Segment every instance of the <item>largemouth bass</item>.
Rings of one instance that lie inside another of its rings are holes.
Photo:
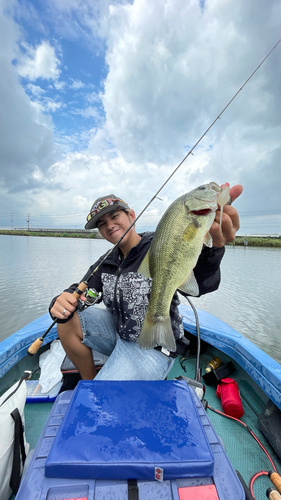
[[[225,185],[221,188],[218,184],[212,182],[201,186],[181,196],[171,204],[162,217],[157,227],[149,250],[138,271],[142,274],[153,279],[152,284],[150,300],[139,338],[139,347],[146,349],[161,346],[171,352],[176,351],[176,346],[170,318],[170,306],[174,295],[177,289],[194,296],[199,295],[199,289],[193,271],[202,250],[203,243],[208,246],[212,247],[212,241],[209,230],[214,220],[218,204],[225,204],[228,200],[229,196],[225,198]]]

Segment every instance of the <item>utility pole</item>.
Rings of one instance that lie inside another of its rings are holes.
[[[13,229],[13,212],[11,215],[11,229]]]
[[[30,218],[28,213],[27,224],[28,222],[28,229],[29,231],[29,226]]]

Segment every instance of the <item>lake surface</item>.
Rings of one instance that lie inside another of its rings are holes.
[[[89,266],[112,246],[104,240],[14,236],[0,234],[0,260],[1,264],[0,285],[1,302],[0,313],[0,340],[4,339],[33,320],[46,313],[51,299],[74,282],[79,282],[87,271]],[[228,246],[221,266],[222,278],[219,290],[201,297],[192,299],[194,305],[213,314],[233,327],[266,352],[281,364],[281,271],[281,249]]]

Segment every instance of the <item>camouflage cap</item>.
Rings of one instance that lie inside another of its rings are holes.
[[[84,229],[92,229],[97,227],[97,223],[100,218],[107,213],[122,209],[131,210],[127,203],[120,198],[112,194],[109,195],[100,197],[95,200],[87,217],[87,222]]]

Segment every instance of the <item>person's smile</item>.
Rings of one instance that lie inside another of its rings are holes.
[[[121,227],[113,227],[115,228],[111,228],[107,230],[107,232],[109,236],[110,237],[111,237],[117,233],[119,233],[119,232],[121,229]],[[123,232],[125,232],[124,230]]]

